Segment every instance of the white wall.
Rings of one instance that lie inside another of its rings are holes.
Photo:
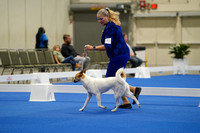
[[[197,44],[199,43],[200,45],[200,16],[198,17],[183,17],[182,20],[182,42],[185,43],[189,43],[187,44],[193,43],[197,43]]]
[[[147,44],[162,43],[176,43],[176,31],[175,33],[176,27],[176,19],[174,18],[157,18],[151,17],[153,18],[139,18],[135,19],[136,23],[136,35],[135,39],[137,39],[136,42],[138,44],[142,44],[149,43]]]
[[[8,16],[8,4],[7,0],[0,0],[0,21],[1,19],[0,24],[0,45],[1,49],[3,46],[4,48],[8,47],[9,41],[9,37],[8,24],[9,26],[8,21],[9,17]]]
[[[181,43],[189,44],[191,52],[187,57],[190,65],[200,65],[200,60],[198,59],[200,56],[200,35],[199,37],[200,31],[200,0],[161,0],[163,1],[157,0],[152,1],[150,0],[146,0],[146,2],[155,3],[159,4],[157,10],[149,10],[151,11],[143,10],[145,11],[137,10],[133,11],[134,15],[133,16],[134,20],[133,21],[134,26],[133,29],[133,39],[134,37],[133,46],[145,46],[147,51],[148,65],[151,66],[155,66],[172,65],[173,62],[171,56],[173,55],[169,55],[169,47],[173,45],[177,45]]]
[[[39,27],[43,26],[45,28],[47,36],[49,40],[49,48],[52,48],[54,44],[63,44],[62,35],[65,33],[72,34],[72,24],[69,23],[69,15],[68,11],[70,0],[58,0],[60,1],[54,0],[0,0],[0,48],[12,48],[16,49],[20,48],[25,49],[30,49],[35,48],[35,36],[37,32]]]
[[[183,17],[185,16],[178,17],[180,16],[176,16],[172,17],[141,17],[135,18],[133,23],[135,24],[134,29],[134,43],[133,41],[134,46],[142,46],[140,45],[147,47],[147,54],[149,67],[150,66],[172,65],[172,60],[171,55],[167,54],[169,53],[169,47],[173,45],[177,45],[181,43],[187,44],[191,46],[191,53],[187,56],[185,57],[189,59],[189,64],[199,65],[200,64],[200,60],[198,59],[200,56],[200,35],[199,37],[200,31],[200,16],[191,16]]]

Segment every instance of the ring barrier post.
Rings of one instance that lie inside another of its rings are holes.
[[[75,92],[76,93],[80,93],[81,88],[83,87],[76,87],[79,89],[78,91],[70,90],[71,87],[65,86],[52,85],[49,80],[50,79],[57,78],[70,77],[74,77],[78,71],[75,71],[71,72],[65,72],[45,73],[35,73],[31,74],[13,75],[6,75],[0,76],[0,83],[3,82],[9,82],[18,81],[31,80],[31,85],[29,84],[0,84],[0,92],[31,92],[29,101],[55,101],[55,99],[54,92],[71,93]],[[200,92],[199,88],[194,89],[192,88],[168,88],[166,89],[160,88],[160,93],[158,94],[157,95],[158,91],[154,86],[151,91],[149,88],[145,90],[145,87],[143,87],[142,96],[145,91],[145,95],[156,95],[176,96],[198,97],[200,97]],[[148,69],[146,69],[148,73],[146,74],[153,72],[172,72],[178,68],[175,66],[162,66],[160,67],[145,67]],[[92,76],[95,77],[101,77],[106,74],[106,70],[89,70],[88,69],[87,74]],[[136,73],[138,77],[142,78],[141,74],[139,77],[139,72],[144,75],[143,69],[139,68],[126,68],[125,70],[126,74],[132,73]],[[200,70],[200,66],[188,66],[187,69],[189,71],[198,71]],[[165,89],[166,90],[170,90],[169,93],[166,93]],[[197,105],[197,107],[200,107],[200,101]],[[150,73],[147,77],[149,76],[150,78]],[[173,93],[170,91],[174,91]]]
[[[97,70],[91,69],[89,70],[85,73],[89,76],[96,78],[102,78],[102,74],[101,70]]]
[[[54,91],[53,90],[52,85],[49,81],[49,74],[47,73],[34,73],[33,76],[37,77],[31,80],[31,89],[30,100],[28,101],[55,101]]]
[[[147,67],[138,67],[136,68],[137,70],[135,76],[135,78],[151,78],[149,68]]]

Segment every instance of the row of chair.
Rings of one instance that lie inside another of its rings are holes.
[[[17,49],[19,50],[13,49],[0,49],[0,56],[3,69],[1,75],[3,75],[5,69],[11,69],[10,74],[13,75],[15,70],[18,69],[22,70],[21,71],[20,74],[22,74],[24,73],[24,69],[28,69],[30,70],[29,73],[33,73],[33,69],[36,68],[37,68],[39,72],[50,72],[50,68],[53,68],[53,72],[57,72],[58,70],[58,68],[62,68],[62,72],[63,70],[64,72],[66,67],[71,69],[71,64],[69,63],[60,64],[56,64],[54,59],[53,57],[52,50],[45,50],[25,49]],[[90,62],[88,68],[97,69],[106,69],[108,65],[109,61],[109,59],[107,56],[106,51],[87,51],[87,56],[91,57],[90,58]],[[131,67],[131,63],[129,61],[127,64],[127,67]]]
[[[109,61],[109,59],[106,53],[106,51],[87,51],[87,56],[91,57],[90,58],[90,62],[89,67],[92,68],[97,69],[101,69],[105,68],[103,69],[107,68]]]
[[[89,67],[91,68],[98,69],[104,69],[102,68],[106,69],[108,65],[109,61],[109,59],[106,53],[106,51],[87,51],[87,56],[89,56],[91,60],[90,61]],[[131,66],[132,66],[130,61],[128,61],[126,66],[127,68],[131,68]]]
[[[44,50],[26,49],[17,49],[19,50],[13,49],[0,49],[0,56],[3,69],[1,75],[3,75],[5,69],[10,69],[10,75],[13,75],[15,70],[17,69],[21,70],[19,74],[23,74],[25,69],[29,69],[30,70],[29,73],[33,73],[33,69],[36,68],[37,68],[39,72],[50,72],[50,68],[53,68],[53,72],[57,72],[58,70],[58,68],[62,68],[62,71],[65,71],[65,68],[71,68],[71,64],[69,63],[60,64],[56,64],[52,54],[52,50]]]

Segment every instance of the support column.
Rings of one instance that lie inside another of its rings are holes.
[[[133,45],[136,46],[137,38],[137,28],[136,30],[137,27],[136,22],[136,18],[134,17],[132,18],[133,22]]]
[[[182,21],[180,16],[178,14],[177,16],[176,29],[176,45],[180,45],[178,44],[182,43]]]

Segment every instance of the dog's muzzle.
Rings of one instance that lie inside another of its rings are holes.
[[[75,83],[79,81],[79,80],[74,79],[73,82]]]

